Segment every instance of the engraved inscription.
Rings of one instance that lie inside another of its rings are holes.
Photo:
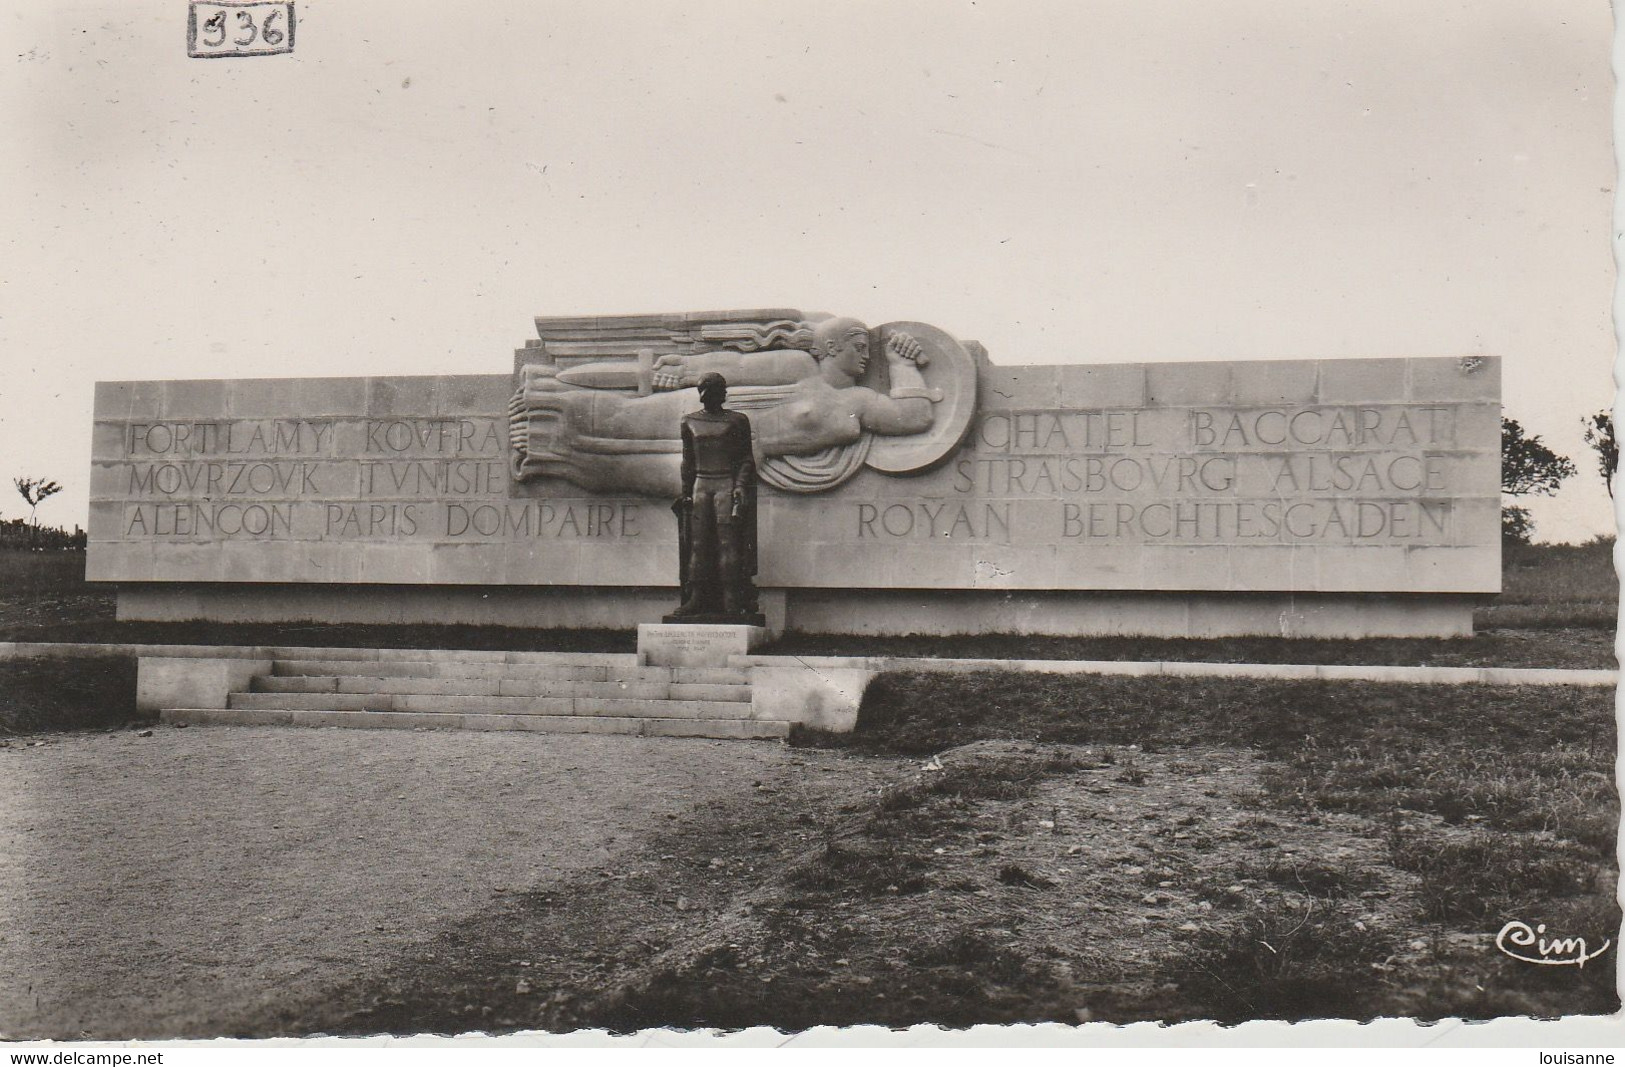
[[[211,461],[203,462],[150,464],[133,463],[129,467],[129,492],[131,496],[287,495],[317,494],[322,491],[316,479],[320,464],[308,462],[291,463],[267,461]]]
[[[551,503],[470,505],[451,503],[445,505],[444,535],[453,539],[472,537],[501,540],[536,538],[608,538],[631,539],[640,536],[641,505],[581,502],[574,504],[555,504]]]
[[[200,540],[248,538],[287,539],[291,534],[294,522],[294,504],[181,503],[134,505],[125,510],[124,538],[196,539]]]
[[[127,428],[127,451],[131,456],[152,455],[284,455],[320,454],[327,450],[333,429],[332,423],[303,419],[272,419],[234,422],[223,421],[133,422]]]
[[[491,460],[430,460],[426,461],[361,461],[359,493],[364,496],[414,496],[437,497],[449,495],[501,495],[509,482],[504,462]]]
[[[324,507],[324,538],[345,538],[410,537],[419,530],[419,506],[412,504],[367,504],[361,505],[329,504]]]
[[[364,450],[369,454],[444,453],[502,455],[507,441],[494,420],[426,418],[401,418],[385,420],[367,420]]]
[[[1009,410],[982,413],[967,446],[950,462],[939,485],[949,499],[896,500],[852,505],[852,524],[858,538],[1020,542],[1036,536],[1038,543],[1211,544],[1269,543],[1450,544],[1458,540],[1452,474],[1464,461],[1457,443],[1457,413],[1450,406],[1389,404],[1083,411]]]
[[[1310,407],[1240,411],[1197,409],[1191,411],[1188,439],[1192,448],[1315,447],[1345,448],[1410,446],[1444,444],[1451,427],[1446,407],[1430,405],[1411,408],[1384,409],[1377,407]]]
[[[983,367],[987,386],[944,455],[902,473],[886,452],[877,467],[823,452],[778,457],[794,489],[765,487],[760,500],[762,584],[776,587],[973,588],[991,582],[1012,589],[1477,590],[1494,588],[1499,537],[1499,419],[1493,398],[1452,394],[1420,359],[1379,396],[1411,397],[1411,379],[1434,382],[1414,400],[1361,401],[1345,369],[1316,371],[1310,400],[1277,403],[1251,370],[1189,403],[1158,399],[1159,389],[1135,388],[1132,366],[1053,376],[1053,395],[1012,373],[1030,407],[997,388],[1003,369]],[[100,575],[112,580],[424,582],[455,574],[457,581],[647,585],[668,582],[678,534],[666,500],[629,491],[610,495],[558,478],[519,479],[511,466],[514,426],[501,409],[507,380],[486,387],[469,378],[451,387],[348,381],[342,386],[211,383],[122,383],[102,390],[93,444],[91,540]],[[533,434],[525,452],[533,467],[552,461]],[[300,550],[255,552],[244,541],[295,543]],[[600,441],[599,464],[612,469],[620,454]],[[317,396],[325,406],[306,417],[296,404]],[[1098,385],[1099,406],[1083,406]]]
[[[1063,503],[1061,507],[1061,537],[1076,538],[1195,542],[1266,541],[1363,540],[1379,538],[1428,540],[1448,538],[1450,511],[1449,502],[1306,501],[1288,504],[1269,501],[1162,501],[1138,507],[1124,503]]]
[[[885,504],[857,504],[857,538],[929,539],[958,537],[965,540],[980,541],[1008,538],[1010,533],[1010,504],[990,504],[969,505],[938,501],[919,501]]]

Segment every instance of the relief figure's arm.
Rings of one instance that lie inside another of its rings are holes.
[[[731,386],[765,386],[793,384],[817,373],[816,363],[810,354],[802,350],[783,349],[752,353],[720,351],[684,355],[670,354],[659,357],[654,364],[654,389],[661,391],[695,387],[706,373],[720,373]]]
[[[907,334],[896,333],[889,338],[885,350],[891,387],[887,395],[869,392],[860,417],[865,430],[884,435],[904,435],[922,432],[930,428],[934,419],[932,393],[918,368],[923,355],[920,344]]]

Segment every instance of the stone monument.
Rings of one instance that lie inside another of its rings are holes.
[[[632,627],[671,612],[678,537],[667,508],[685,493],[683,421],[706,374],[727,380],[727,407],[750,422],[759,538],[754,584],[768,629],[818,632],[1353,636],[1470,634],[1472,607],[1499,591],[1499,361],[1491,356],[1036,366],[991,363],[982,347],[921,322],[865,323],[786,308],[683,314],[540,319],[509,375],[99,383],[96,393],[89,578],[117,583],[120,618]]]

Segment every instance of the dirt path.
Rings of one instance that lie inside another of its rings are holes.
[[[347,1034],[698,1027],[943,1024],[1201,1017],[1223,1006],[1205,995],[1198,960],[1213,962],[1212,943],[1239,944],[1248,959],[1218,970],[1215,983],[1237,982],[1262,1012],[1279,1008],[1283,989],[1331,973],[1340,989],[1362,977],[1343,970],[1358,951],[1323,960],[1308,949],[1324,922],[1342,914],[1381,932],[1403,928],[1412,877],[1386,867],[1372,827],[1351,815],[1279,820],[1256,809],[1261,762],[1244,750],[1210,748],[1155,754],[1124,749],[1108,762],[1099,749],[983,740],[924,761],[801,750],[804,767],[694,808],[612,861],[559,878],[541,892],[504,894],[372,972],[240,1020],[253,1035]],[[1264,934],[1294,961],[1289,980],[1259,990],[1250,960],[1265,950],[1238,929],[1260,914],[1290,920]]]
[[[0,1036],[100,1038],[225,1035],[235,1020],[267,1016],[338,983],[362,980],[496,898],[534,891],[562,877],[609,864],[699,805],[754,795],[790,780],[805,786],[845,776],[815,772],[843,757],[763,743],[474,733],[158,727],[151,734],[62,735],[0,749]]]

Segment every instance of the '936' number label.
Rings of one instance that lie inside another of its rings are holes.
[[[188,55],[197,58],[279,54],[293,51],[295,25],[294,4],[290,2],[200,2],[193,0],[189,8],[188,31]]]

